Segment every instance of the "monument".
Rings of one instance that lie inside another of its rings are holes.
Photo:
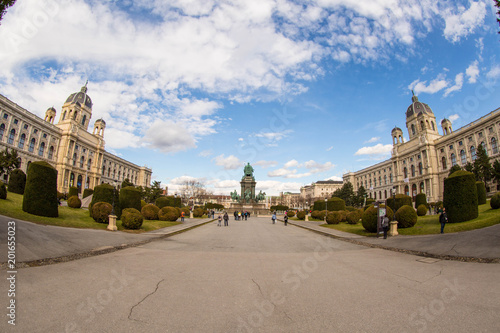
[[[237,191],[231,192],[231,197],[233,201],[230,207],[231,210],[244,211],[248,211],[253,214],[263,213],[267,213],[264,202],[265,198],[265,194],[261,191],[256,195],[255,191],[256,183],[255,178],[253,175],[254,168],[248,162],[244,169],[244,174],[240,182],[241,186],[241,191],[239,195],[238,195]]]

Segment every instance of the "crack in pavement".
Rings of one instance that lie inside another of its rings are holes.
[[[261,296],[265,298],[261,289],[260,285],[253,279],[251,279],[257,286],[260,292]]]
[[[131,318],[134,308],[141,304],[144,301],[150,296],[156,293],[159,287],[160,283],[161,283],[166,279],[161,279],[157,284],[155,290],[147,295],[140,301],[138,303],[131,307],[128,317],[129,320],[132,320],[141,322],[143,321],[139,320]]]

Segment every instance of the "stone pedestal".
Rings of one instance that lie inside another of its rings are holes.
[[[398,222],[396,221],[391,221],[390,224],[389,236],[397,236],[398,234],[397,228]]]
[[[117,216],[115,215],[109,215],[109,222],[107,228],[107,230],[114,231],[118,230],[117,229],[116,222]]]
[[[307,214],[305,217],[305,221],[309,221],[309,217]]]
[[[190,211],[190,215],[189,218],[192,219],[194,218],[193,213],[194,212]]]

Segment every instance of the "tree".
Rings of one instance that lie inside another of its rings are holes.
[[[475,175],[477,181],[482,181],[485,183],[490,180],[491,180],[492,176],[492,167],[490,163],[490,160],[485,149],[484,149],[483,145],[478,145],[477,152],[477,157],[473,164],[473,172]]]
[[[469,162],[466,162],[468,163],[464,166],[464,170],[470,172],[472,172],[473,174],[474,169],[473,164]]]
[[[20,161],[19,161],[17,152],[13,148],[11,152],[10,153],[7,147],[4,151],[0,152],[0,176],[4,174],[5,172],[8,176],[12,170],[20,167]]]
[[[349,182],[345,182],[342,187],[338,189],[333,193],[332,198],[335,197],[341,198],[345,201],[345,205],[349,206],[353,206],[355,199],[354,201],[355,193],[354,195],[353,185]]]
[[[140,185],[138,188],[141,192],[141,198],[148,203],[153,203],[157,200],[156,199],[163,195],[163,190],[161,186],[161,181],[153,181],[153,183],[152,187],[144,187],[143,189]]]
[[[207,192],[203,183],[197,180],[193,179],[184,181],[181,185],[182,185],[180,192],[181,192],[181,197],[185,204],[189,204],[191,199],[193,204],[199,199],[204,196],[205,196]]]
[[[498,160],[496,160],[493,165],[493,169],[492,172],[493,178],[497,181],[495,182],[500,183],[500,161]]]
[[[128,186],[133,186],[135,185],[131,182],[130,181],[128,178],[125,178],[122,183],[121,186],[121,188],[130,187]]]
[[[2,20],[4,15],[9,7],[13,6],[16,1],[17,0],[2,0],[4,1],[0,1],[0,21]]]
[[[449,176],[456,171],[462,170],[460,166],[457,164],[454,165],[450,168],[448,176]]]
[[[364,204],[365,197],[367,196],[367,193],[364,187],[365,186],[360,186],[358,189],[355,199],[355,205],[358,207],[362,207]]]

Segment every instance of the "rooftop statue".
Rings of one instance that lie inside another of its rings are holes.
[[[248,163],[247,164],[244,168],[244,175],[246,176],[253,177],[253,172],[254,170],[252,166]]]

